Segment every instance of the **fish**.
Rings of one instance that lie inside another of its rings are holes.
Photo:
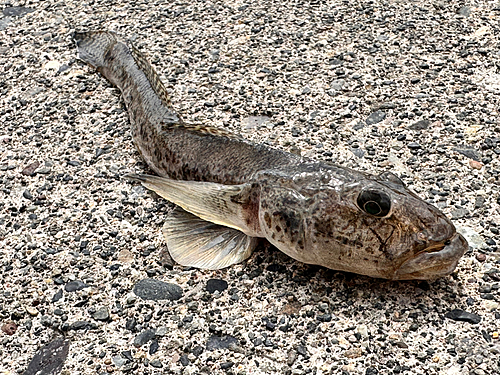
[[[145,56],[129,41],[110,31],[74,32],[79,59],[91,66],[120,90],[129,115],[133,141],[145,162],[156,175],[132,174],[125,177],[138,182],[174,204],[175,208],[166,217],[162,230],[170,256],[180,265],[212,270],[224,268],[244,261],[251,256],[260,238],[264,238],[282,252],[300,262],[322,266],[335,270],[393,280],[432,280],[452,273],[469,244],[445,215],[435,207],[417,196],[393,173],[387,171],[374,175],[254,143],[226,130],[203,124],[194,124],[184,120],[173,108],[165,86]]]

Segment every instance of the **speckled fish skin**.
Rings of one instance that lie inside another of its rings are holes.
[[[98,69],[101,74],[121,90],[131,120],[133,140],[145,161],[158,175],[178,180],[210,182],[227,185],[245,184],[241,194],[230,199],[241,206],[247,226],[245,232],[249,236],[265,238],[283,252],[302,262],[321,265],[333,269],[395,280],[418,279],[434,279],[451,273],[468,247],[466,240],[457,232],[449,219],[435,207],[425,202],[408,189],[394,174],[388,172],[375,176],[254,144],[237,136],[209,127],[186,124],[172,109],[164,88],[155,72],[139,52],[111,32],[89,32],[74,34],[81,59]],[[373,214],[375,209],[380,209],[378,216]],[[367,193],[372,199],[363,200]]]

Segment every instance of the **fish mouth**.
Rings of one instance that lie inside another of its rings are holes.
[[[456,267],[459,260],[468,248],[468,244],[464,237],[459,233],[455,233],[452,237],[447,240],[437,244],[432,245],[419,252],[411,258],[405,261],[394,273],[392,279],[395,280],[424,280],[435,279],[450,274]]]

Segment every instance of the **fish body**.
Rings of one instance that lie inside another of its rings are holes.
[[[140,52],[110,31],[75,33],[80,59],[94,67],[106,78],[120,89],[130,117],[133,140],[145,161],[158,176],[140,175],[129,176],[178,206],[166,219],[163,230],[171,256],[181,264],[203,268],[216,269],[240,262],[250,256],[258,238],[265,238],[280,250],[297,260],[334,269],[390,279],[432,279],[451,273],[469,245],[445,215],[410,191],[397,176],[389,172],[375,176],[256,144],[220,129],[186,123],[172,108],[164,87],[155,71]]]

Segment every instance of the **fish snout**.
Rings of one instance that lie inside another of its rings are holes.
[[[394,280],[408,280],[417,279],[422,280],[435,279],[450,274],[456,267],[459,260],[468,248],[468,244],[464,237],[460,234],[455,232],[452,236],[438,241],[427,241],[428,246],[417,252],[414,256],[407,260],[398,268],[395,271],[392,278]]]
[[[454,236],[456,232],[456,229],[452,222],[446,217],[440,213],[438,217],[430,218],[428,224],[427,222],[426,228],[417,233],[417,239],[425,241],[428,243],[433,243],[444,242]]]

